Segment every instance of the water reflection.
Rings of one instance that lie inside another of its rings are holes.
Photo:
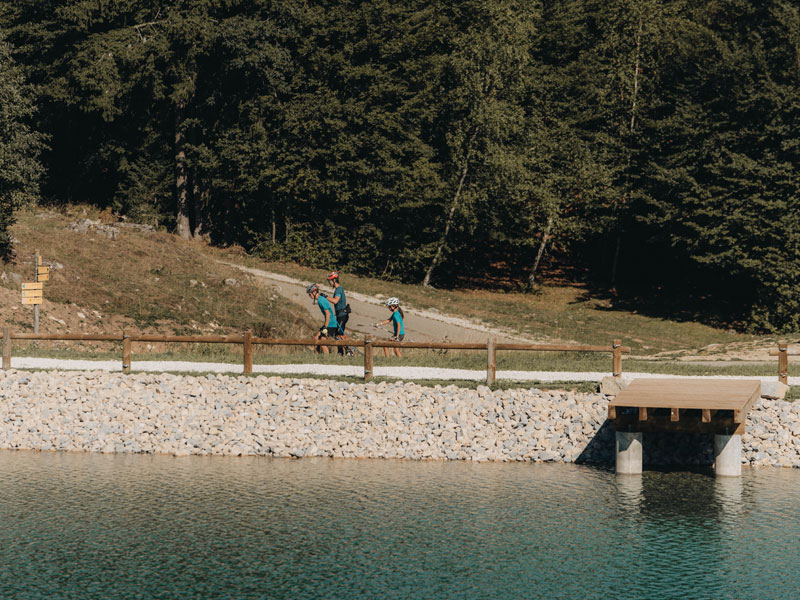
[[[629,511],[632,513],[638,513],[641,507],[643,496],[643,484],[644,478],[640,473],[635,475],[617,475],[615,479],[618,495],[618,501],[621,509]]]
[[[720,509],[722,515],[729,520],[743,515],[746,513],[743,502],[744,496],[744,480],[740,477],[717,477],[714,483],[716,504]],[[752,497],[749,502],[752,503]]]
[[[347,460],[299,460],[0,452],[0,598],[439,598],[796,597],[800,591],[800,579],[794,566],[799,559],[800,517],[796,508],[800,472],[776,469],[746,469],[742,478],[715,478],[704,472],[646,472],[641,476],[618,477],[611,471],[568,465],[500,464]]]

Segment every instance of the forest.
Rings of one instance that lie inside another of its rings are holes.
[[[493,286],[532,291],[552,280],[578,281],[642,307],[690,308],[709,320],[754,332],[795,332],[800,323],[800,7],[787,0],[343,0],[0,0],[0,248],[7,257],[14,249],[8,230],[17,208],[31,202],[46,204],[91,203],[132,221],[149,223],[218,245],[238,244],[258,256],[436,286]]]

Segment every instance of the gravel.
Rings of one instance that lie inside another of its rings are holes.
[[[161,453],[177,455],[256,455],[290,457],[306,456],[494,461],[576,462],[612,464],[615,432],[606,422],[608,395],[533,389],[492,390],[482,385],[475,390],[449,386],[426,387],[404,381],[361,384],[329,380],[211,374],[203,376],[49,371],[28,372],[12,370],[0,371],[0,449],[88,451],[115,453]],[[748,415],[747,432],[742,438],[744,463],[800,468],[800,403],[760,399]],[[713,457],[712,435],[648,434],[644,436],[645,464],[709,464]]]
[[[374,367],[374,375],[409,380],[460,380],[485,381],[487,371],[428,367]],[[119,372],[121,368],[121,361],[74,360],[26,357],[12,357],[11,366],[15,369],[35,369]],[[177,361],[132,361],[132,371],[154,373],[168,372],[183,373],[224,373],[237,374],[242,372],[242,364]],[[496,375],[498,380],[556,382],[598,382],[609,376],[608,372],[536,371],[499,370]],[[254,365],[253,372],[263,374],[296,374],[363,377],[362,366],[319,364],[278,364],[274,365]],[[763,382],[772,382],[776,380],[776,376],[692,376],[626,372],[625,379],[640,377],[657,378],[725,379],[759,380]],[[789,377],[789,385],[800,385],[800,377]]]

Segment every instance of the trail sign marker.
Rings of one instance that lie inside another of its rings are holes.
[[[43,283],[37,282],[26,282],[21,284],[22,305],[34,305],[34,309],[43,302]]]

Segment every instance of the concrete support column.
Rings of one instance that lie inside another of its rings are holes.
[[[642,474],[642,442],[643,434],[640,432],[616,432],[616,474]]]
[[[741,452],[742,446],[741,435],[714,435],[714,441],[715,463],[715,472],[716,476],[741,476]]]

